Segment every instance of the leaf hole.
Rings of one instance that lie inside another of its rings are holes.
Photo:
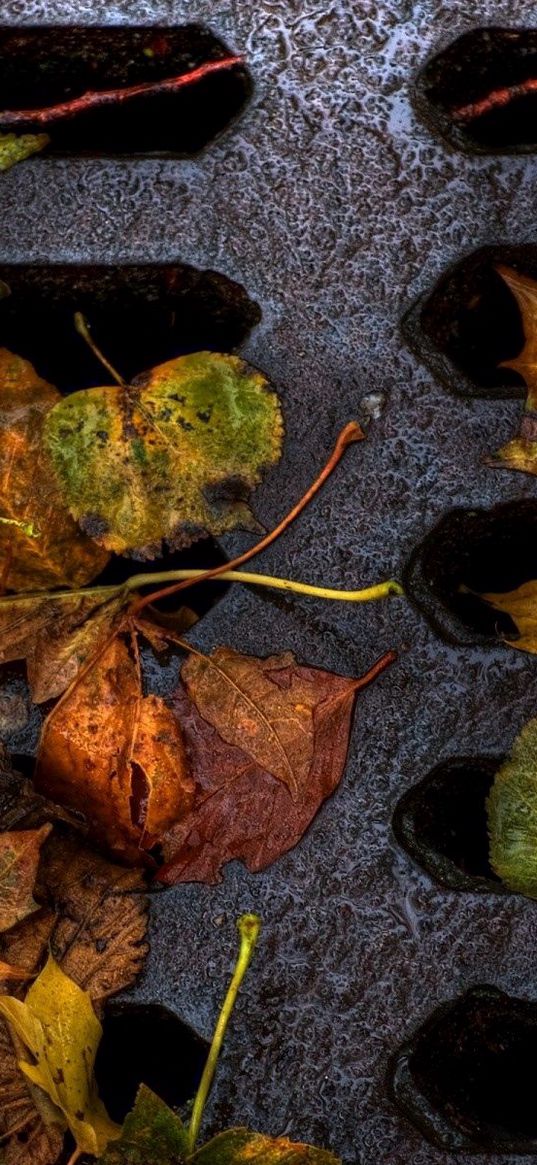
[[[452,1152],[471,1151],[537,1154],[537,1113],[531,1067],[537,1054],[537,1006],[532,1002],[517,999],[489,986],[478,986],[436,1011],[401,1049],[392,1065],[391,1076],[394,1097],[399,1107],[430,1141],[441,1148]]]
[[[522,153],[537,150],[537,89],[532,89],[531,82],[537,78],[537,30],[488,27],[474,29],[460,37],[426,63],[417,80],[415,90],[415,103],[418,111],[433,131],[457,149],[474,153]]]
[[[501,757],[453,758],[437,766],[398,800],[391,823],[398,843],[436,882],[450,889],[478,892],[503,892],[502,884],[490,866],[486,803]]]
[[[100,1094],[112,1118],[118,1122],[122,1121],[132,1107],[140,1084],[145,1083],[172,1107],[182,1107],[193,1097],[199,1084],[208,1052],[209,1044],[165,1006],[160,1005],[113,1002],[106,1006],[103,1022],[103,1036],[97,1056],[95,1071]]]
[[[171,27],[59,26],[0,29],[0,130],[3,110],[38,110],[83,96],[88,91],[119,89],[169,79],[192,70],[205,63],[235,55],[205,27],[191,24]],[[38,125],[51,134],[49,150],[59,155],[154,155],[192,156],[204,148],[238,116],[253,91],[248,70],[240,64],[214,73],[192,85],[164,94],[145,93],[129,100],[82,111],[47,126],[30,118],[21,128],[26,133]]]
[[[505,637],[516,639],[517,630],[509,616],[494,610],[476,595],[464,592],[495,593],[514,590],[524,582],[537,578],[537,501],[529,499],[506,503],[487,509],[456,509],[445,515],[414,550],[403,571],[405,591],[441,637],[452,644],[494,646]]]
[[[241,285],[218,272],[174,264],[121,266],[35,265],[0,265],[0,277],[11,293],[0,300],[0,344],[30,361],[41,376],[65,392],[106,384],[107,374],[73,324],[75,312],[81,312],[90,323],[92,336],[114,367],[128,380],[154,366],[189,352],[204,350],[230,352],[240,345],[261,317],[260,309]]]

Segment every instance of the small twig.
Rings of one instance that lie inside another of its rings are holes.
[[[195,1098],[188,1130],[188,1155],[190,1156],[194,1151],[198,1137],[204,1109],[211,1086],[222,1045],[237,995],[252,958],[260,931],[261,921],[256,914],[246,914],[240,917],[237,924],[240,936],[240,947],[235,969],[218,1018],[211,1045],[199,1087]]]
[[[537,91],[537,79],[531,78],[523,82],[495,90],[485,97],[467,105],[450,110],[451,116],[455,121],[468,122],[478,118],[496,109],[504,107],[512,101]]]
[[[242,63],[243,57],[235,55],[213,61],[207,62],[188,72],[158,81],[145,82],[122,88],[98,91],[88,91],[81,96],[49,107],[32,109],[6,110],[0,112],[0,127],[5,128],[37,123],[47,125],[73,117],[85,111],[123,103],[134,98],[145,95],[152,96],[173,92],[204,79],[208,75],[231,68]]]
[[[300,500],[274,529],[251,548],[228,563],[224,563],[218,567],[201,573],[195,577],[188,579],[144,597],[133,607],[132,613],[137,614],[147,606],[163,598],[177,593],[196,583],[214,578],[243,564],[266,548],[276,540],[304,509],[323,485],[341,459],[345,450],[349,445],[365,438],[365,434],[357,422],[352,421],[347,424],[338,436],[334,449],[322,471]]]
[[[104,355],[91,335],[89,323],[81,312],[76,312],[74,316],[75,329],[87,344],[97,359],[111,375],[116,381],[120,387],[126,387],[126,382]]]

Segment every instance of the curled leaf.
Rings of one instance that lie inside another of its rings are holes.
[[[356,691],[371,681],[395,658],[390,652],[361,679],[348,679],[319,669],[301,667],[290,653],[261,660],[221,648],[210,658],[219,664],[213,670],[195,656],[184,664],[181,676],[187,685],[178,689],[175,704],[197,788],[193,808],[161,839],[165,865],[156,876],[167,885],[182,881],[218,882],[223,864],[241,858],[250,871],[259,871],[294,846],[300,839],[324,800],[336,789],[344,769]],[[274,725],[285,741],[286,756],[294,773],[294,800],[281,756],[271,751]],[[249,703],[235,693],[231,710],[228,674],[250,682]]]
[[[486,593],[478,596],[501,614],[509,616],[518,631],[517,638],[505,636],[505,640],[511,647],[531,653],[537,653],[537,580],[529,580],[512,592]]]
[[[259,483],[263,469],[279,460],[282,440],[282,420],[278,399],[262,375],[235,356],[203,352],[177,358],[137,378],[132,386],[93,388],[64,397],[46,418],[44,437],[66,505],[84,530],[104,547],[119,553],[132,549],[149,558],[157,553],[163,540],[176,547],[185,546],[206,533],[219,534],[238,527],[252,528],[252,515],[246,500],[251,490]]]
[[[537,717],[527,723],[515,741],[508,758],[497,771],[487,804],[491,867],[509,888],[533,898],[537,898]]]
[[[46,133],[38,134],[29,133],[18,135],[14,133],[0,133],[0,172],[8,170],[13,166],[45,148],[50,142],[50,138]]]
[[[180,728],[173,714],[162,699],[156,696],[143,697],[136,641],[133,635],[128,644],[120,637],[115,638],[97,662],[73,687],[53,710],[46,721],[40,743],[35,780],[37,788],[47,796],[83,814],[91,835],[113,852],[132,862],[143,861],[143,855],[177,819],[183,816],[191,806],[193,790]]]
[[[8,930],[39,908],[33,898],[33,894],[40,854],[41,846],[51,831],[51,825],[45,825],[38,830],[4,832],[0,834],[0,931]]]
[[[0,578],[4,590],[36,590],[64,586],[83,586],[104,569],[108,556],[81,532],[65,507],[42,443],[43,425],[46,417],[61,395],[38,376],[30,363],[4,349],[0,349],[0,516],[3,520],[0,524]]]
[[[24,1001],[8,996],[0,996],[0,1013],[33,1058],[33,1062],[22,1059],[19,1066],[31,1083],[43,1090],[63,1116],[80,1149],[98,1156],[110,1140],[119,1135],[119,1128],[111,1121],[98,1097],[93,1073],[96,1051],[103,1032],[88,994],[80,989],[50,956],[44,968],[29,990]]]

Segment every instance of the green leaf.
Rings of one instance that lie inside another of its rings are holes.
[[[497,772],[487,805],[490,846],[490,862],[494,871],[510,889],[537,899],[537,717],[528,722],[515,741],[509,757]]]
[[[302,1143],[294,1143],[283,1137],[273,1138],[256,1133],[244,1128],[234,1128],[220,1134],[203,1146],[188,1159],[189,1165],[341,1165],[341,1161],[329,1151]]]
[[[50,143],[50,137],[46,134],[29,134],[17,135],[13,133],[0,134],[0,171],[5,171],[39,151],[43,150]]]
[[[252,515],[246,498],[260,481],[263,470],[280,459],[283,428],[279,400],[262,374],[235,356],[203,352],[177,358],[137,378],[132,386],[93,388],[64,397],[45,418],[44,438],[65,503],[84,531],[103,546],[118,553],[130,550],[151,558],[159,552],[163,540],[176,547],[186,546],[206,533],[220,534],[238,527],[252,528]]]
[[[109,1145],[100,1160],[98,1165],[175,1165],[184,1160],[187,1142],[186,1131],[179,1116],[146,1086],[142,1084],[138,1092],[133,1110],[125,1119],[120,1138]]]
[[[20,1061],[19,1066],[31,1083],[44,1091],[63,1116],[80,1149],[94,1155],[99,1154],[110,1140],[119,1135],[120,1130],[110,1119],[97,1095],[93,1071],[96,1052],[102,1035],[102,1029],[93,1009],[90,996],[65,974],[50,955],[44,969],[29,989],[24,1002],[9,996],[0,996],[0,1012],[34,1059],[34,1063]]]

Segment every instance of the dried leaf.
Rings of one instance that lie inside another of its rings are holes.
[[[0,836],[0,931],[8,930],[39,908],[33,898],[33,893],[39,861],[41,846],[51,831],[51,825],[45,825],[38,830],[3,832]]]
[[[529,580],[513,591],[509,592],[483,594],[478,596],[500,613],[509,616],[517,628],[518,634],[517,638],[506,638],[506,642],[513,648],[531,653],[537,653],[537,580]]]
[[[125,860],[143,862],[143,855],[175,821],[188,811],[192,803],[193,785],[189,772],[180,728],[173,714],[161,698],[154,696],[143,697],[135,635],[128,644],[120,637],[115,638],[99,660],[73,687],[53,710],[45,723],[40,744],[35,779],[37,790],[84,815],[91,835]]]
[[[42,443],[43,424],[48,413],[61,398],[58,391],[39,378],[31,364],[4,349],[0,349],[0,516],[3,520],[0,524],[0,579],[4,590],[37,590],[63,586],[82,586],[101,572],[109,556],[82,534],[64,506]]]
[[[26,968],[9,964],[0,960],[0,981],[7,981],[11,980],[26,981],[33,977],[33,973],[29,972]]]
[[[302,1143],[293,1143],[285,1137],[274,1138],[253,1132],[245,1128],[233,1128],[221,1133],[202,1147],[188,1159],[189,1165],[341,1165],[341,1160],[326,1150]]]
[[[110,1140],[119,1135],[120,1130],[110,1119],[98,1097],[93,1072],[95,1056],[103,1032],[93,1008],[89,994],[80,989],[61,969],[50,955],[44,969],[29,989],[24,1002],[12,996],[0,996],[0,1013],[33,1057],[33,1064],[24,1059],[19,1062],[20,1068],[32,1083],[43,1090],[62,1114],[79,1147],[86,1152],[98,1155]]]
[[[187,1144],[185,1129],[179,1117],[154,1093],[143,1083],[138,1092],[133,1110],[125,1119],[120,1138],[109,1144],[98,1165],[177,1165],[185,1159]]]
[[[3,1165],[56,1165],[62,1148],[64,1137],[64,1123],[55,1125],[51,1121],[51,1107],[46,1108],[46,1099],[40,1090],[34,1088],[21,1072],[18,1066],[18,1059],[22,1048],[17,1052],[6,1025],[0,1022],[0,1135],[2,1139]],[[45,1102],[40,1109],[35,1105],[38,1092]],[[46,1113],[48,1122],[44,1118]]]
[[[487,460],[487,464],[497,468],[507,468],[537,474],[537,282],[529,277],[509,268],[501,266],[496,268],[515,298],[521,313],[525,339],[524,347],[518,357],[506,361],[502,366],[516,370],[524,379],[528,388],[525,408],[525,413],[522,419],[519,434]]]
[[[50,142],[50,138],[46,133],[40,134],[26,134],[18,135],[14,133],[0,133],[0,172],[5,171],[34,154],[44,149]]]
[[[107,549],[120,553],[130,549],[149,557],[156,555],[163,540],[174,546],[186,546],[205,533],[220,534],[240,526],[252,529],[252,516],[246,500],[251,490],[259,483],[263,469],[279,460],[282,440],[282,420],[278,399],[262,375],[235,356],[198,353],[177,358],[139,377],[130,388],[104,387],[77,392],[61,400],[46,418],[44,436],[66,504],[83,529]]]
[[[508,758],[497,771],[487,805],[491,865],[495,872],[509,888],[532,898],[537,898],[537,717],[524,727],[515,741]]]
[[[29,687],[33,701],[39,703],[59,696],[72,683],[85,663],[107,642],[131,598],[122,587],[91,588],[86,592],[68,592],[45,595],[35,594],[0,598],[0,663],[26,658]]]
[[[156,877],[167,885],[182,881],[218,882],[222,866],[232,859],[242,859],[250,871],[259,871],[294,846],[301,838],[322,803],[339,784],[345,763],[352,713],[357,690],[373,680],[395,657],[390,653],[358,681],[298,665],[290,653],[263,660],[241,656],[224,647],[212,656],[234,675],[251,677],[251,698],[263,708],[268,684],[274,687],[268,703],[278,731],[285,725],[287,754],[295,771],[295,800],[272,759],[266,745],[260,743],[261,719],[238,695],[233,718],[228,721],[229,683],[222,669],[215,667],[211,689],[212,707],[208,698],[207,667],[199,665],[196,656],[184,665],[181,677],[187,682],[188,694],[181,686],[176,695],[176,707],[196,783],[195,807],[161,840],[165,864]],[[307,772],[301,762],[302,754],[310,759]],[[269,770],[256,759],[266,755]],[[289,723],[294,725],[295,739],[287,732]],[[276,716],[276,700],[280,706],[279,721]]]

